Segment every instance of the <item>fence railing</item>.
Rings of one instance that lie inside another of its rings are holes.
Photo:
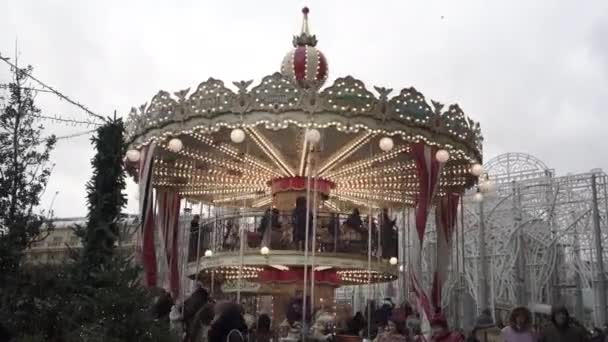
[[[231,251],[238,252],[240,248],[240,238],[244,237],[244,247],[246,251],[257,250],[264,246],[272,250],[287,250],[300,251],[304,250],[306,234],[306,215],[295,215],[290,212],[250,211],[248,212],[227,214],[191,224],[190,228],[189,261],[193,261],[204,256],[207,249],[214,252]],[[359,216],[343,213],[319,213],[314,217],[309,215],[308,228],[309,251],[312,246],[313,229],[315,232],[315,248],[317,252],[334,253],[346,253],[367,256],[368,250],[369,232],[371,231],[372,256],[378,259],[397,257],[397,232],[394,222],[377,217],[372,217],[371,228],[368,216],[363,215]]]

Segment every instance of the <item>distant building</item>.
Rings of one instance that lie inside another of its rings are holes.
[[[80,239],[74,232],[74,227],[78,225],[85,226],[87,217],[75,217],[71,218],[59,218],[53,220],[54,229],[49,232],[44,229],[41,234],[44,239],[33,244],[26,252],[26,262],[31,263],[59,263],[64,261],[68,258],[70,250],[79,250],[82,246]],[[118,247],[132,253],[135,249],[137,237],[136,231],[138,224],[137,219],[137,215],[128,215],[124,221],[120,224],[121,231],[117,243]]]

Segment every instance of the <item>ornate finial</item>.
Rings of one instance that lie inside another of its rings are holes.
[[[308,15],[310,11],[308,7],[304,7],[302,10],[303,16],[303,20],[301,32],[299,36],[294,36],[292,43],[294,47],[303,46],[316,46],[317,42],[316,36],[310,34],[308,22]]]
[[[309,8],[307,7],[303,7],[302,11],[303,15],[303,21],[301,33],[303,34],[304,33],[308,35],[310,35],[308,23],[308,18]]]

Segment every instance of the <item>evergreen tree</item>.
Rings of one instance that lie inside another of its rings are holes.
[[[126,204],[126,197],[123,192],[126,186],[123,159],[126,147],[123,141],[124,127],[122,120],[112,120],[97,129],[97,134],[91,139],[96,151],[91,163],[93,172],[92,178],[87,185],[87,193],[88,211],[86,229],[78,232],[83,242],[83,249],[82,260],[91,270],[95,270],[106,265],[111,262],[114,255],[115,246],[120,234],[119,225],[122,218],[121,211]]]
[[[0,289],[9,277],[14,276],[17,272],[21,263],[24,250],[39,237],[41,228],[45,222],[45,217],[41,214],[35,212],[47,183],[52,167],[49,163],[49,157],[56,141],[54,135],[47,138],[42,137],[43,126],[36,126],[36,118],[41,113],[34,103],[34,94],[32,89],[24,86],[25,80],[33,68],[29,67],[25,69],[19,69],[14,72],[14,81],[9,84],[9,97],[0,114],[0,226],[1,230],[0,235]]]
[[[132,263],[132,257],[116,249],[116,243],[120,234],[121,211],[127,202],[123,192],[125,188],[125,176],[123,160],[126,149],[124,141],[124,125],[121,119],[115,119],[98,128],[96,136],[92,140],[96,153],[92,161],[93,177],[87,185],[88,219],[86,226],[76,230],[83,243],[83,250],[76,263],[75,282],[80,283],[80,289],[73,299],[71,317],[77,317],[77,326],[66,339],[70,341],[102,341],[106,342],[137,341],[145,342],[162,341],[173,341],[174,337],[169,331],[167,323],[154,320],[150,310],[152,299],[149,291],[140,284],[141,269]]]
[[[92,141],[97,153],[92,160],[93,176],[87,184],[88,218],[86,226],[75,228],[83,243],[82,251],[73,251],[73,261],[60,265],[24,266],[0,292],[0,322],[17,336],[16,341],[75,342],[173,342],[178,340],[169,330],[168,322],[155,320],[151,312],[152,297],[150,291],[140,284],[141,270],[133,263],[130,255],[120,252],[116,245],[120,230],[121,210],[127,202],[123,193],[125,186],[125,177],[122,160],[125,150],[123,121],[109,119],[103,126],[99,127]]]

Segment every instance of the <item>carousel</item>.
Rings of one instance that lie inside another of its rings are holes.
[[[127,121],[127,169],[139,184],[142,225],[142,260],[148,285],[159,286],[161,275],[168,274],[167,286],[173,291],[181,289],[179,273],[195,278],[216,292],[235,292],[238,300],[247,293],[272,297],[270,306],[275,323],[283,321],[289,301],[296,296],[302,297],[303,314],[334,303],[334,289],[346,285],[367,285],[396,280],[401,272],[408,275],[411,295],[423,310],[433,310],[433,292],[442,285],[441,256],[437,258],[437,273],[431,290],[423,287],[415,255],[409,262],[398,260],[403,247],[394,218],[408,212],[407,220],[416,243],[422,246],[427,218],[435,212],[445,231],[447,244],[456,219],[457,205],[465,190],[475,186],[481,173],[482,137],[479,125],[467,117],[458,105],[429,101],[412,86],[399,91],[375,85],[372,91],[361,81],[351,76],[338,77],[327,86],[329,65],[308,25],[308,9],[304,7],[302,32],[292,40],[293,47],[278,63],[280,70],[262,78],[261,83],[249,80],[226,83],[211,77],[193,90],[189,88],[171,93],[160,90],[147,105],[132,109]],[[200,213],[191,213],[181,226],[179,217],[185,202],[200,204]],[[180,257],[189,261],[181,266]]]

